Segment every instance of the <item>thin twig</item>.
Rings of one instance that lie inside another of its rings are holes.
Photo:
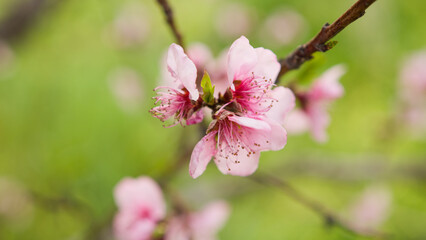
[[[315,37],[307,43],[301,46],[288,56],[284,59],[280,59],[281,69],[279,74],[277,78],[277,82],[279,82],[280,77],[289,71],[294,69],[298,69],[303,63],[313,58],[312,54],[319,51],[324,52],[329,50],[333,47],[335,43],[328,43],[329,39],[330,40],[350,24],[352,23],[365,14],[365,10],[372,4],[377,0],[358,0],[354,5],[350,7],[347,11],[334,22],[330,26],[327,22]]]
[[[177,30],[175,19],[174,21],[174,16],[173,11],[170,6],[167,0],[157,0],[158,3],[162,8],[166,18],[166,21],[171,29],[177,43],[178,44],[184,48],[184,44],[182,36],[178,29]]]
[[[382,233],[373,230],[365,229],[360,229],[352,225],[341,218],[335,213],[327,208],[317,201],[306,196],[297,190],[285,181],[270,175],[262,174],[258,174],[251,176],[250,179],[262,184],[269,186],[277,187],[278,188],[285,193],[294,200],[306,207],[310,209],[324,219],[326,224],[330,226],[336,226],[350,233],[360,236],[370,237],[374,237],[378,239],[384,239],[386,236]]]

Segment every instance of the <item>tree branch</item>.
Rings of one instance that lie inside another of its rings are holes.
[[[335,213],[328,209],[317,201],[310,198],[306,196],[297,190],[285,181],[270,175],[262,174],[258,174],[251,176],[250,179],[267,186],[272,186],[278,188],[285,193],[294,200],[298,202],[302,205],[310,209],[324,219],[326,224],[330,226],[336,226],[346,231],[355,235],[369,237],[374,237],[380,239],[385,239],[385,234],[373,230],[367,229],[360,229],[354,226],[342,219]]]
[[[289,71],[294,69],[298,69],[303,63],[313,58],[313,54],[318,51],[325,52],[331,49],[336,43],[328,43],[329,39],[330,40],[350,24],[352,23],[365,14],[365,10],[372,4],[377,0],[359,0],[352,6],[341,16],[333,23],[330,26],[327,22],[315,37],[307,43],[297,48],[294,52],[289,55],[284,59],[280,59],[281,69],[277,78],[276,82],[279,82],[280,77]]]
[[[174,15],[172,10],[167,0],[157,0],[158,3],[161,7],[162,8],[165,15],[166,21],[170,28],[174,36],[177,43],[185,49],[184,44],[181,33],[179,31],[176,26],[176,23],[174,19]]]

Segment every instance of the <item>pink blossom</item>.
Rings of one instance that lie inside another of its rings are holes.
[[[214,94],[217,98],[219,95],[219,93],[224,94],[229,86],[227,76],[227,57],[228,59],[227,51],[222,51],[217,58],[210,62],[207,66],[207,70],[210,75],[212,82],[213,85],[215,85],[215,90]]]
[[[297,135],[309,131],[310,125],[310,121],[309,117],[306,113],[306,112],[300,109],[294,109],[293,111],[289,112],[284,121],[283,125],[285,126],[288,133],[289,134]]]
[[[401,71],[400,82],[400,92],[402,103],[402,119],[409,128],[413,136],[421,138],[425,137],[426,127],[426,51],[422,51],[412,55],[411,57],[406,60]]]
[[[350,223],[354,226],[359,229],[366,230],[373,230],[377,228],[385,221],[388,216],[391,204],[391,194],[388,189],[383,187],[373,186],[366,189],[356,202],[355,202],[351,208],[350,217]]]
[[[140,76],[139,77],[138,73],[131,69],[122,67],[123,68],[116,69],[111,75],[109,81],[111,90],[113,93],[119,105],[125,110],[130,112],[134,111],[139,108],[142,102],[143,93]]]
[[[121,240],[150,240],[153,233],[158,222],[164,219],[166,214],[166,207],[161,190],[155,181],[148,177],[141,177],[134,179],[130,178],[126,178],[120,181],[115,188],[114,193],[114,197],[118,208],[118,212],[114,220],[114,232],[117,238]]]
[[[238,116],[233,113],[224,110],[217,113],[214,121],[209,125],[210,132],[198,142],[193,151],[190,162],[189,172],[192,177],[196,178],[202,174],[205,170],[212,157],[213,157],[218,169],[224,174],[243,176],[251,175],[257,168],[261,151],[272,150],[280,150],[285,146],[287,138],[285,129],[278,123],[264,116],[256,116],[252,117],[242,116]]]
[[[154,117],[156,117],[162,121],[165,121],[174,116],[175,122],[173,126],[186,120],[191,119],[187,124],[192,124],[197,123],[201,120],[200,115],[196,115],[196,117],[191,118],[194,113],[200,109],[194,109],[195,104],[199,97],[199,93],[196,85],[197,75],[197,70],[195,65],[191,59],[184,53],[183,48],[176,44],[173,44],[169,47],[167,59],[167,67],[171,81],[168,86],[161,86],[156,88],[157,94],[154,98],[159,105],[150,110]]]
[[[217,232],[222,228],[228,218],[230,210],[228,204],[222,201],[217,201],[209,204],[205,207],[202,211],[179,216],[172,218],[166,231],[165,240],[215,240]]]
[[[340,77],[346,72],[345,68],[341,65],[337,65],[324,72],[321,76],[315,80],[311,89],[308,93],[308,98],[312,101],[328,101],[335,100],[339,98],[343,95],[344,91],[343,86],[339,82]]]
[[[404,62],[403,67],[401,72],[400,81],[402,89],[402,95],[403,99],[410,103],[414,103],[420,100],[426,101],[426,51],[422,51],[414,54]]]
[[[187,55],[191,61],[195,64],[197,71],[197,81],[201,80],[202,75],[204,74],[204,70],[207,70],[211,74],[209,70],[207,69],[207,65],[211,64],[214,60],[211,52],[209,48],[205,45],[201,43],[193,43],[188,46],[186,51]],[[175,80],[172,76],[168,70],[167,63],[167,59],[168,51],[162,57],[160,65],[162,66],[161,79],[160,81],[162,85],[176,88],[179,87],[179,83],[175,81]]]
[[[222,37],[232,39],[239,36],[243,35],[247,35],[251,31],[253,23],[256,18],[255,14],[246,6],[242,4],[232,3],[234,4],[229,4],[220,9],[218,15],[217,15],[215,24],[217,33]]]
[[[278,115],[282,117],[294,107],[294,97],[289,89],[281,87],[272,90],[273,83],[280,69],[276,56],[269,50],[262,48],[253,48],[243,35],[233,43],[228,53],[227,70],[227,79],[226,88],[229,88],[230,96],[224,96],[230,98],[229,102],[224,104],[214,115],[215,120],[211,123],[207,134],[195,147],[191,157],[190,166],[190,174],[194,179],[201,175],[205,170],[212,157],[221,172],[225,174],[244,176],[252,174],[257,168],[261,151],[274,150],[280,150],[285,146],[287,138],[285,129],[272,116]],[[268,117],[267,112],[273,108],[277,108]],[[281,92],[285,96],[280,96]]]
[[[280,9],[267,18],[262,29],[262,36],[265,41],[277,45],[286,45],[291,43],[302,36],[305,31],[306,33],[306,24],[304,18],[297,12],[293,10],[287,9]]]
[[[187,52],[188,52],[188,56],[195,64],[197,68],[199,81],[206,70],[210,76],[212,83],[215,87],[215,91],[214,93],[215,97],[219,97],[219,93],[224,94],[229,86],[227,78],[227,51],[223,51],[217,58],[214,58],[210,50],[206,45],[199,43],[194,43],[189,45]]]
[[[209,48],[205,45],[201,43],[192,43],[188,48],[187,53],[189,58],[193,61],[196,66],[198,70],[204,72],[205,66],[207,66],[212,60],[213,62],[213,56]]]
[[[244,112],[257,115],[266,113],[272,106],[274,100],[269,94],[272,88],[274,82],[280,70],[280,65],[275,55],[272,51],[262,48],[253,48],[249,43],[248,39],[242,36],[232,44],[228,53],[228,64],[227,68],[228,86],[230,86],[232,90],[232,99],[241,109]]]
[[[311,134],[316,141],[321,142],[326,142],[328,138],[326,130],[330,123],[330,118],[328,112],[328,106],[335,100],[341,97],[344,92],[343,86],[339,82],[340,77],[346,72],[342,65],[337,65],[328,70],[315,80],[311,88],[306,92],[299,92],[298,95],[302,105],[302,110],[292,113],[290,113],[285,123],[285,127],[289,130],[290,133],[300,133],[306,130],[310,130]]]
[[[142,43],[148,38],[150,30],[150,24],[149,19],[143,5],[132,3],[124,6],[117,15],[112,25],[112,36],[115,41],[121,47],[131,47]]]

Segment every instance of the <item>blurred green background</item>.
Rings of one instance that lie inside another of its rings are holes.
[[[158,178],[178,159],[179,134],[184,131],[190,144],[195,145],[198,139],[196,126],[163,128],[161,123],[147,112],[153,105],[151,98],[160,78],[160,60],[173,38],[155,1],[138,0],[47,1],[48,7],[40,11],[21,34],[6,40],[12,53],[0,69],[0,179],[18,184],[29,197],[23,205],[33,205],[32,209],[19,207],[9,216],[0,214],[0,239],[113,239],[109,229],[112,216],[116,209],[112,195],[115,184],[123,177],[145,175]],[[388,189],[393,197],[388,217],[380,229],[393,235],[395,239],[426,239],[426,139],[413,137],[403,124],[392,124],[398,113],[398,79],[402,61],[408,55],[426,47],[425,9],[426,2],[421,0],[382,0],[374,4],[363,17],[337,36],[339,44],[326,54],[320,54],[321,64],[316,70],[316,75],[337,63],[345,63],[349,72],[341,79],[346,91],[345,96],[334,104],[331,110],[332,123],[328,130],[330,140],[325,144],[315,143],[308,134],[289,137],[287,147],[279,152],[263,152],[258,171],[269,172],[286,179],[308,196],[315,198],[334,211],[345,215],[350,206],[368,186],[380,184]],[[224,176],[211,163],[205,174],[196,180],[190,178],[185,165],[171,184],[196,209],[214,199],[225,198],[232,204],[232,215],[218,237],[223,239],[362,239],[335,228],[328,228],[321,218],[276,189],[263,187],[245,178]],[[238,1],[233,4],[241,4],[250,11],[250,30],[246,34],[253,46],[269,48],[281,58],[312,37],[325,22],[331,22],[353,4],[355,0],[290,0]],[[179,28],[187,43],[204,42],[217,55],[237,38],[219,34],[217,27],[218,16],[230,2],[222,0],[175,0],[171,2]],[[262,23],[273,13],[280,8],[296,10],[304,19],[302,33],[290,43],[282,46],[265,41]],[[116,23],[125,8],[140,11],[146,35],[129,46],[117,33]],[[130,109],[123,107],[113,79],[124,69],[132,69],[139,85],[125,88],[124,92],[140,87]],[[0,0],[0,19],[5,19],[17,5],[17,0]],[[16,187],[6,188],[3,183],[0,199],[8,198]]]

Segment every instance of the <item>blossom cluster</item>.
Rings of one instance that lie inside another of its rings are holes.
[[[281,67],[274,52],[267,49],[252,47],[246,37],[242,36],[233,43],[227,53],[222,53],[218,59],[214,60],[208,48],[199,44],[189,48],[186,53],[181,46],[174,44],[170,46],[166,57],[167,71],[163,72],[163,86],[156,87],[157,94],[154,98],[156,105],[151,111],[152,115],[164,122],[171,122],[169,126],[182,125],[190,125],[202,122],[207,114],[211,115],[212,120],[208,126],[206,134],[196,145],[191,156],[189,172],[193,178],[199,177],[205,170],[212,158],[220,171],[224,174],[247,176],[255,172],[258,166],[261,151],[278,150],[283,149],[287,142],[287,132],[284,126],[292,124],[285,121],[288,114],[292,111],[296,104],[296,97],[291,89],[274,85]],[[316,135],[325,135],[324,131],[328,124],[327,109],[323,106],[342,95],[343,89],[338,82],[339,77],[343,74],[342,66],[337,66],[326,73],[313,85],[312,90],[305,94],[299,93],[299,100],[306,99],[302,102],[305,118],[313,119],[310,124]],[[318,136],[318,139],[325,140],[324,136]],[[300,120],[293,117],[296,121]]]
[[[119,208],[114,220],[114,233],[118,240],[145,240],[156,239],[175,240],[198,240],[215,239],[216,232],[221,229],[228,218],[229,212],[229,206],[223,201],[216,201],[209,204],[202,210],[198,212],[177,212],[167,215],[166,210],[166,203],[160,187],[155,181],[148,177],[143,177],[136,178],[126,178],[120,181],[115,188],[114,192],[114,196],[116,203]]]

